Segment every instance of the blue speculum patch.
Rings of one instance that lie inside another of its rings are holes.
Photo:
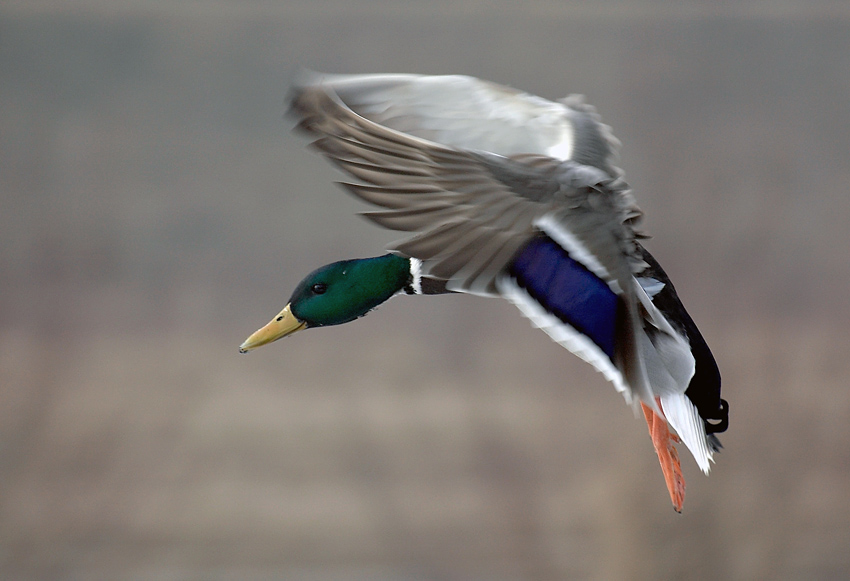
[[[529,242],[514,259],[509,269],[510,275],[545,309],[592,340],[610,359],[614,359],[614,348],[620,301],[617,295],[609,288],[608,284],[571,257],[568,252],[551,239],[544,235]]]

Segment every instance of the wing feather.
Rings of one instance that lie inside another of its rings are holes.
[[[631,281],[637,256],[634,226],[642,216],[613,162],[617,143],[592,109],[574,99],[556,103],[465,77],[376,76],[314,77],[294,90],[291,107],[301,118],[300,127],[318,137],[313,146],[360,183],[344,184],[351,193],[384,210],[364,213],[366,218],[386,228],[416,233],[392,246],[393,251],[422,260],[423,274],[446,281],[447,289],[499,296],[498,278],[517,251],[543,229],[555,239],[570,241],[573,253],[623,297],[627,310],[615,363],[636,396],[656,408],[635,337],[641,327]]]
[[[469,151],[447,146],[383,126],[359,115],[348,106],[334,84],[322,83],[299,88],[293,100],[293,109],[302,115],[301,127],[319,136],[314,145],[342,170],[372,188],[367,189],[355,184],[346,186],[350,192],[387,210],[366,215],[368,219],[390,229],[425,232],[447,221],[466,218],[490,233],[506,231],[512,236],[527,240],[534,235],[534,221],[550,213],[571,229],[579,231],[578,237],[591,247],[591,252],[604,254],[601,260],[622,263],[622,251],[627,250],[632,231],[625,222],[639,212],[632,203],[623,204],[630,211],[624,212],[614,203],[601,204],[594,198],[630,197],[624,185],[597,169],[590,171],[570,162],[564,163],[542,154],[525,152],[511,158],[485,151]],[[344,89],[357,94],[355,78],[346,77]],[[601,237],[592,233],[601,222],[609,235]],[[621,265],[610,270],[620,273],[630,272],[632,268]],[[588,209],[580,215],[562,211],[583,207]],[[431,266],[423,256],[412,255],[425,261],[422,269],[429,274]],[[451,286],[463,288],[463,281],[453,280]],[[373,88],[385,80],[371,80]],[[594,144],[607,143],[604,139],[595,139]],[[489,280],[483,287],[494,288]]]

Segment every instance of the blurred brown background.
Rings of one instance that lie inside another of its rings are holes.
[[[4,579],[269,580],[841,579],[850,577],[850,356],[847,346],[850,218],[850,8],[845,1],[662,2],[448,1],[4,1],[0,7],[0,575]],[[399,298],[351,325],[308,332],[244,357],[237,354],[239,342],[281,309],[295,283],[312,268],[337,259],[375,255],[396,236],[353,217],[360,207],[331,184],[339,175],[304,146],[283,117],[286,88],[298,65],[329,72],[467,73],[554,98],[584,92],[624,143],[621,163],[647,216],[648,246],[667,269],[718,358],[732,415],[723,450],[709,479],[685,456],[688,491],[684,514],[674,514],[644,426],[603,378],[529,325],[510,304],[471,297]]]

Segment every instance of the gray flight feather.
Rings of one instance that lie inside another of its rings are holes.
[[[454,76],[378,75],[332,76],[305,73],[291,95],[292,110],[300,119],[299,128],[318,138],[312,145],[358,182],[343,184],[352,194],[384,210],[365,213],[365,217],[386,228],[415,233],[391,246],[392,251],[422,260],[422,273],[445,281],[449,290],[492,296],[499,295],[498,279],[519,249],[543,230],[610,285],[623,299],[629,314],[619,328],[615,363],[636,397],[655,406],[635,336],[642,325],[634,273],[646,267],[641,258],[635,227],[642,215],[614,162],[618,143],[593,109],[574,97],[554,102],[469,77]]]

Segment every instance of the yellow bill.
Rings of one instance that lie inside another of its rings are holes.
[[[285,308],[271,321],[248,337],[242,344],[239,349],[240,353],[245,353],[251,350],[275,341],[303,329],[307,326],[306,322],[301,321],[292,314],[289,303]]]

